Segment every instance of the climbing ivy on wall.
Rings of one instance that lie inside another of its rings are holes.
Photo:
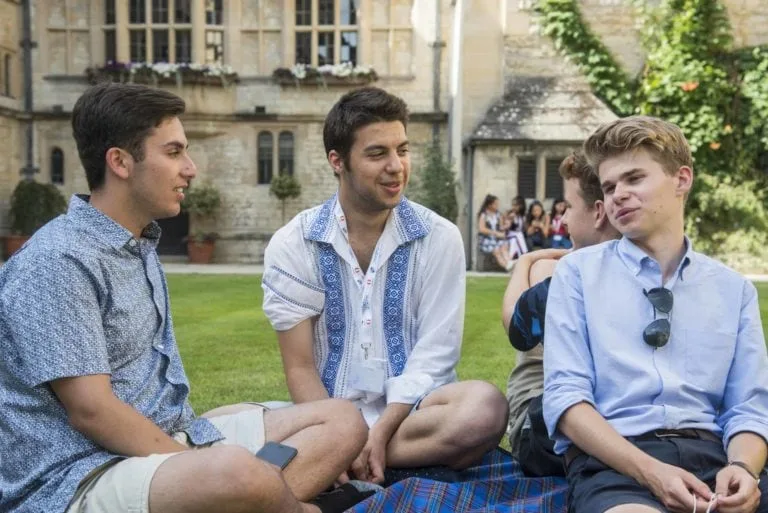
[[[639,77],[629,77],[582,17],[578,0],[538,0],[535,9],[539,16],[542,31],[568,59],[576,63],[591,85],[593,92],[619,116],[635,113],[657,116],[678,124],[684,132],[692,148],[696,178],[695,187],[688,204],[687,232],[695,239],[697,248],[716,254],[736,252],[764,253],[768,240],[768,210],[764,191],[767,185],[768,153],[768,46],[733,50],[732,31],[726,10],[720,0],[662,0],[658,6],[650,7],[642,0],[633,0],[640,24],[641,41],[646,52],[646,63]]]
[[[616,114],[629,115],[634,111],[635,103],[634,95],[635,85],[605,46],[584,21],[577,0],[540,0],[534,7],[535,12],[539,15],[542,32],[553,40],[555,47],[578,66],[587,79],[596,96],[605,102]]]

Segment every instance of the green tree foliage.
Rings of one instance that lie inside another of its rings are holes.
[[[281,202],[282,224],[285,224],[286,200],[299,197],[301,193],[301,186],[297,179],[292,175],[285,173],[281,173],[277,176],[273,177],[270,183],[270,194],[276,197]]]
[[[581,17],[577,0],[539,0],[537,10],[541,16],[543,32],[551,36],[560,50],[579,65],[589,79],[596,95],[601,98],[620,116],[636,113],[659,117],[680,125],[692,148],[696,180],[687,208],[687,232],[694,238],[699,249],[716,254],[731,251],[764,251],[768,243],[768,212],[764,190],[768,180],[758,164],[768,145],[768,48],[733,49],[730,22],[721,0],[662,0],[658,6],[648,6],[648,1],[634,0],[641,22],[642,42],[647,54],[645,66],[637,80],[618,79],[619,68],[610,53],[589,30]],[[613,81],[597,80],[593,76],[616,77]],[[629,107],[617,98],[630,98],[633,105]]]
[[[209,182],[204,182],[198,185],[191,185],[187,190],[181,206],[183,211],[188,212],[190,217],[192,231],[187,239],[198,242],[209,241],[215,241],[220,236],[214,231],[206,231],[203,227],[211,227],[211,221],[215,219],[221,206],[221,195],[219,190],[216,186]]]
[[[555,46],[558,50],[563,51],[568,58],[577,65],[590,84],[595,94],[618,114],[623,115],[631,114],[635,109],[634,96],[635,87],[633,82],[611,54],[599,38],[595,35],[584,21],[578,3],[574,0],[540,0],[535,6],[535,11],[540,16],[542,32],[553,40]]]
[[[45,184],[32,180],[23,180],[18,183],[11,196],[10,215],[11,230],[13,234],[30,236],[49,221],[66,211],[67,205],[65,198],[54,184]]]
[[[412,187],[414,200],[439,214],[443,217],[455,223],[458,216],[458,206],[456,194],[457,190],[457,182],[450,162],[445,158],[441,146],[430,146],[426,151],[422,167],[412,183]]]
[[[219,190],[212,184],[207,182],[199,185],[190,186],[186,192],[182,204],[182,209],[186,211],[191,215],[207,219],[215,217],[221,205],[221,199]]]

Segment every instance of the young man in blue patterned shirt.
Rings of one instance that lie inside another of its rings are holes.
[[[238,512],[301,512],[340,511],[350,505],[304,504],[329,486],[359,452],[365,441],[365,427],[361,414],[348,402],[331,400],[275,411],[247,404],[219,408],[198,418],[188,403],[189,388],[174,335],[165,278],[155,250],[161,232],[153,220],[178,215],[185,191],[196,173],[180,118],[185,109],[184,101],[169,92],[138,85],[104,83],[87,90],[73,110],[73,132],[92,195],[71,198],[68,212],[41,228],[24,247],[0,269],[0,451],[0,510],[19,513]],[[276,441],[298,448],[298,455],[283,472],[253,456],[266,441]]]

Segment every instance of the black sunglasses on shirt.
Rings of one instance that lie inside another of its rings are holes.
[[[643,340],[649,345],[655,348],[660,348],[666,345],[669,340],[671,332],[671,326],[669,318],[673,305],[673,295],[671,290],[662,287],[659,287],[648,290],[643,289],[644,295],[648,298],[654,309],[654,320],[643,330]],[[656,319],[656,310],[668,315],[667,318]]]

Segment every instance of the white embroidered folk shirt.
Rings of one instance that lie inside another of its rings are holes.
[[[456,226],[428,209],[404,198],[389,216],[367,270],[361,269],[349,243],[343,211],[335,196],[322,205],[302,212],[274,235],[265,251],[265,270],[262,282],[264,293],[263,310],[276,331],[287,331],[307,318],[314,318],[314,358],[321,380],[331,397],[354,400],[371,426],[389,403],[413,404],[435,388],[456,380],[455,367],[459,360],[463,330],[465,291],[465,259],[462,238]],[[353,388],[349,378],[370,359],[381,362],[385,372],[383,395]]]

